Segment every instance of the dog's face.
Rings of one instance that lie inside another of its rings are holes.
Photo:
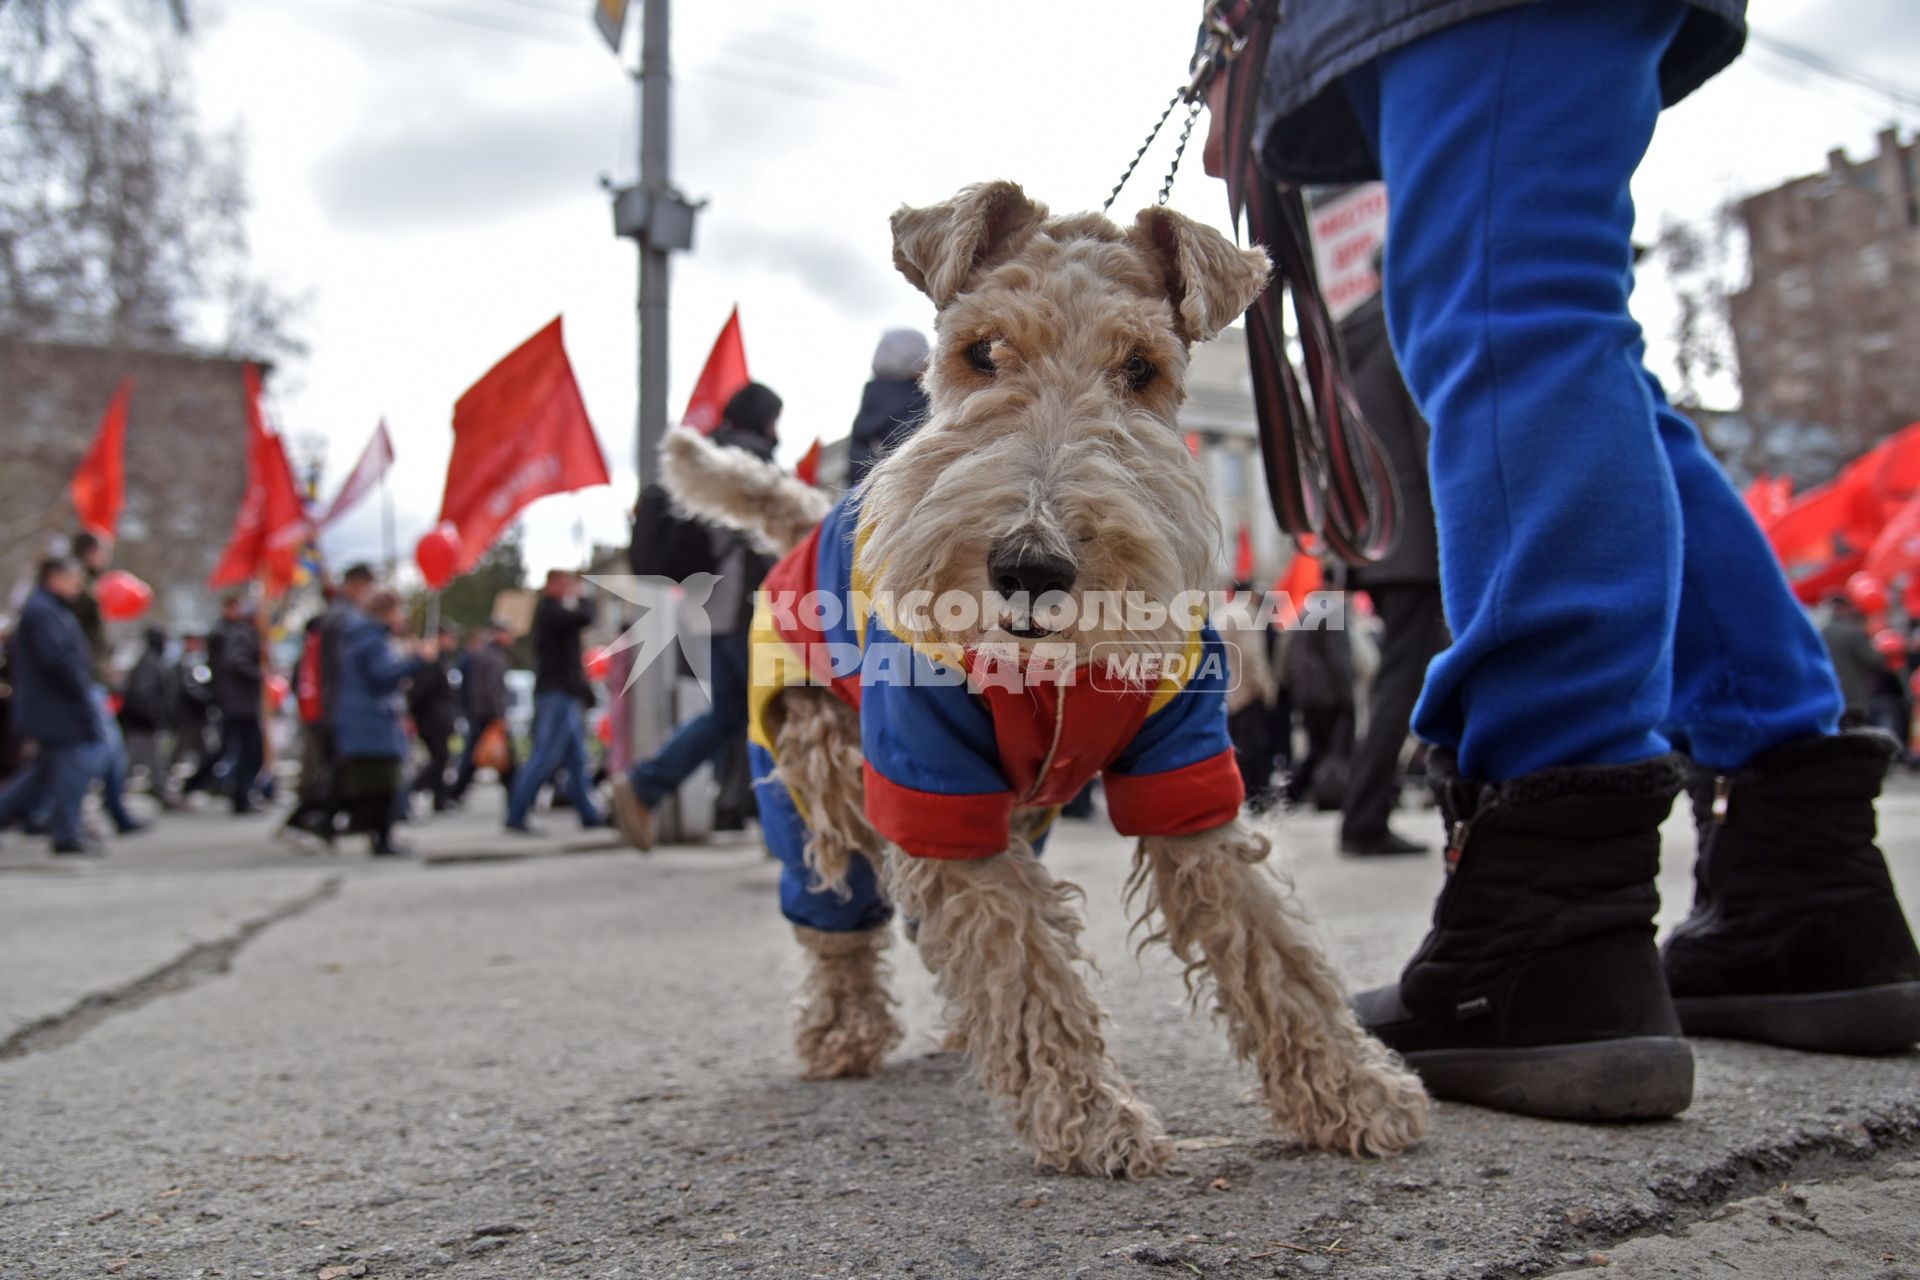
[[[923,382],[932,407],[926,424],[871,473],[863,500],[861,565],[891,625],[903,634],[967,646],[1005,644],[1082,664],[1098,650],[1118,654],[1170,642],[1196,620],[1126,607],[1209,590],[1221,536],[1216,516],[1177,420],[1190,344],[1208,339],[1245,310],[1268,278],[1267,258],[1171,211],[1151,208],[1124,230],[1099,215],[1052,218],[1010,182],[968,188],[949,203],[894,214],[895,265],[938,306],[936,347]],[[949,597],[984,602],[979,609],[942,607]],[[907,600],[909,592],[932,592],[931,608]]]

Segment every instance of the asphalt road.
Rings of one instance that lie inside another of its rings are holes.
[[[1581,1127],[1442,1105],[1432,1138],[1410,1156],[1369,1162],[1303,1152],[1269,1127],[1216,1029],[1184,1009],[1178,974],[1161,956],[1131,957],[1118,893],[1130,850],[1104,826],[1066,826],[1048,860],[1087,887],[1099,989],[1115,1016],[1113,1050],[1182,1143],[1180,1173],[1136,1185],[1037,1175],[941,1039],[929,979],[907,947],[894,952],[910,1037],[877,1080],[808,1085],[795,1079],[785,1031],[798,958],[774,906],[774,870],[750,841],[636,857],[550,817],[551,839],[526,844],[498,835],[492,802],[416,834],[429,858],[401,865],[295,855],[270,842],[265,822],[197,813],[120,843],[100,862],[56,864],[18,838],[0,848],[0,1277],[499,1277],[1510,1276],[1607,1267],[1631,1275],[1920,1277],[1920,1054],[1860,1061],[1701,1041],[1696,1106],[1677,1122]],[[1389,979],[1424,929],[1438,858],[1361,864],[1336,858],[1326,818],[1288,820],[1280,856],[1352,984]],[[1908,902],[1920,902],[1920,791],[1906,786],[1885,803],[1886,843]],[[1669,921],[1685,911],[1691,835],[1672,823],[1663,880]]]

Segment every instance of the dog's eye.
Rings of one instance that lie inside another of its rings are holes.
[[[1154,381],[1158,373],[1157,367],[1143,356],[1134,354],[1123,368],[1123,376],[1130,391],[1141,392]]]
[[[993,340],[989,338],[982,338],[969,346],[966,350],[966,357],[973,368],[980,373],[991,375],[997,372],[997,367],[992,357]]]

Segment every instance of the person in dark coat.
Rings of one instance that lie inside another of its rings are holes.
[[[1306,754],[1289,773],[1283,796],[1289,807],[1311,802],[1318,809],[1336,808],[1347,787],[1356,714],[1352,642],[1344,626],[1305,626],[1291,633],[1285,649],[1292,706],[1299,714],[1306,741]]]
[[[331,846],[339,828],[343,802],[338,789],[338,754],[333,739],[333,711],[339,678],[339,656],[346,629],[360,618],[363,605],[376,587],[372,567],[358,562],[346,568],[337,586],[326,595],[326,608],[309,624],[296,686],[301,720],[301,766],[295,806],[277,833],[292,840],[302,832]]]
[[[1348,565],[1348,589],[1367,590],[1382,626],[1379,667],[1372,684],[1365,731],[1353,749],[1342,808],[1341,849],[1357,855],[1424,853],[1428,846],[1391,831],[1388,820],[1400,793],[1400,759],[1429,662],[1447,645],[1447,633],[1439,583],[1437,545],[1426,463],[1429,431],[1404,383],[1390,345],[1382,298],[1377,292],[1341,321],[1340,331],[1360,409],[1380,440],[1398,485],[1401,533],[1392,552],[1376,561]]]
[[[219,746],[183,788],[187,793],[206,788],[222,768],[234,816],[255,813],[254,793],[264,761],[264,742],[261,723],[264,675],[258,621],[244,593],[231,593],[222,601],[222,620],[208,639],[208,661],[212,702],[219,715]]]
[[[486,629],[476,634],[476,643],[469,649],[462,693],[466,704],[467,726],[461,759],[452,793],[455,800],[463,799],[471,785],[476,768],[475,754],[484,735],[499,724],[506,744],[507,766],[499,776],[510,791],[515,770],[513,736],[504,728],[510,701],[506,676],[511,664],[512,629],[505,621],[491,619]]]
[[[1840,595],[1827,601],[1827,619],[1819,631],[1839,682],[1845,713],[1852,724],[1866,724],[1869,720],[1869,711],[1886,671],[1886,661],[1874,645],[1865,614],[1847,597]]]
[[[419,769],[410,784],[410,793],[428,792],[434,812],[444,812],[449,806],[452,782],[448,772],[451,759],[450,741],[457,727],[459,692],[453,678],[454,661],[458,652],[458,634],[452,625],[442,625],[437,633],[436,656],[415,673],[409,684],[406,701],[416,735],[428,754],[428,760]]]
[[[178,692],[171,665],[166,658],[169,637],[162,628],[148,628],[144,634],[144,649],[126,678],[119,715],[130,767],[143,769],[153,795],[166,810],[178,809],[181,804],[170,770],[171,741],[179,726]]]
[[[600,827],[605,821],[589,785],[583,710],[595,701],[584,667],[581,636],[597,615],[593,602],[582,595],[577,577],[567,570],[550,570],[531,625],[535,664],[533,745],[528,761],[517,772],[510,790],[506,829],[521,834],[533,834],[529,818],[541,788],[563,767],[570,801],[583,827]]]
[[[12,690],[10,721],[13,734],[36,745],[37,755],[0,793],[0,830],[25,820],[44,799],[50,802],[49,829],[55,854],[70,855],[91,852],[80,831],[80,807],[90,781],[101,768],[102,734],[93,706],[91,662],[85,633],[70,606],[85,586],[78,565],[63,556],[42,563],[35,586],[18,617],[8,651]]]
[[[1614,1119],[1671,1117],[1691,1102],[1694,1064],[1682,1030],[1818,1049],[1891,1052],[1920,1040],[1920,956],[1874,840],[1874,807],[1893,749],[1880,734],[1838,732],[1843,704],[1832,667],[1757,524],[1700,438],[1644,366],[1644,338],[1629,309],[1634,211],[1629,187],[1662,112],[1729,63],[1746,39],[1744,0],[1350,0],[1292,6],[1271,29],[1249,156],[1277,183],[1384,180],[1390,197],[1384,286],[1389,334],[1407,383],[1431,427],[1430,471],[1451,645],[1432,663],[1413,718],[1449,835],[1449,875],[1429,934],[1395,984],[1355,996],[1356,1014],[1444,1098],[1541,1115]],[[1684,784],[1711,839],[1700,848],[1694,913],[1657,952],[1653,924],[1661,828]],[[1687,742],[1690,761],[1676,765],[1668,731]],[[1809,1031],[1802,1012],[1817,996],[1821,1025]]]
[[[929,342],[919,330],[902,328],[885,332],[873,354],[873,379],[866,384],[852,429],[848,455],[850,484],[859,484],[878,459],[902,443],[926,418],[929,403],[919,381],[929,359]]]
[[[402,599],[390,589],[378,588],[367,594],[364,608],[341,629],[335,667],[336,685],[331,704],[331,725],[339,760],[339,791],[350,818],[349,829],[368,835],[374,856],[404,856],[407,851],[392,838],[391,829],[398,807],[408,746],[403,715],[402,683],[421,672],[438,650],[432,639],[404,649],[397,642],[407,626]]]
[[[91,698],[101,731],[100,777],[103,806],[120,834],[134,833],[144,826],[126,807],[124,796],[129,767],[128,754],[121,730],[110,708],[112,696],[111,645],[96,592],[98,579],[108,566],[110,558],[109,545],[95,533],[83,530],[70,539],[71,552],[83,571],[83,589],[69,604],[87,639],[92,679]]]
[[[659,750],[613,781],[613,815],[623,835],[638,849],[651,849],[654,839],[651,809],[675,791],[703,762],[713,762],[718,776],[726,776],[727,753],[744,749],[748,717],[747,701],[749,640],[754,594],[774,563],[737,531],[712,529],[713,559],[710,570],[720,576],[706,605],[711,629],[710,709],[679,726]],[[725,408],[723,425],[712,437],[717,444],[746,451],[763,460],[773,459],[783,402],[772,390],[753,382],[732,397]]]
[[[170,671],[178,720],[170,771],[176,772],[189,765],[196,773],[211,754],[209,740],[215,715],[212,705],[211,674],[207,659],[207,635],[189,634],[182,637],[180,652]]]

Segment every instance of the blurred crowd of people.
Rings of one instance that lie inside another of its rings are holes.
[[[159,626],[144,627],[132,662],[117,667],[97,593],[112,547],[89,532],[71,538],[67,552],[45,558],[4,639],[0,671],[0,826],[47,837],[56,856],[101,854],[107,832],[83,817],[86,798],[95,791],[113,835],[133,835],[148,826],[126,804],[129,791],[144,789],[162,813],[184,810],[198,794],[220,799],[236,817],[258,813],[281,789],[268,725],[276,714],[297,723],[298,759],[291,810],[277,830],[286,839],[329,846],[344,834],[365,834],[375,855],[401,855],[392,827],[409,813],[409,797],[423,793],[436,811],[458,804],[482,766],[511,778],[515,751],[506,725],[512,628],[498,620],[476,631],[463,651],[455,628],[442,625],[424,639],[410,636],[405,600],[363,564],[322,585],[324,609],[307,622],[287,677],[276,674],[263,607],[244,590],[225,595],[213,630],[175,637]]]

